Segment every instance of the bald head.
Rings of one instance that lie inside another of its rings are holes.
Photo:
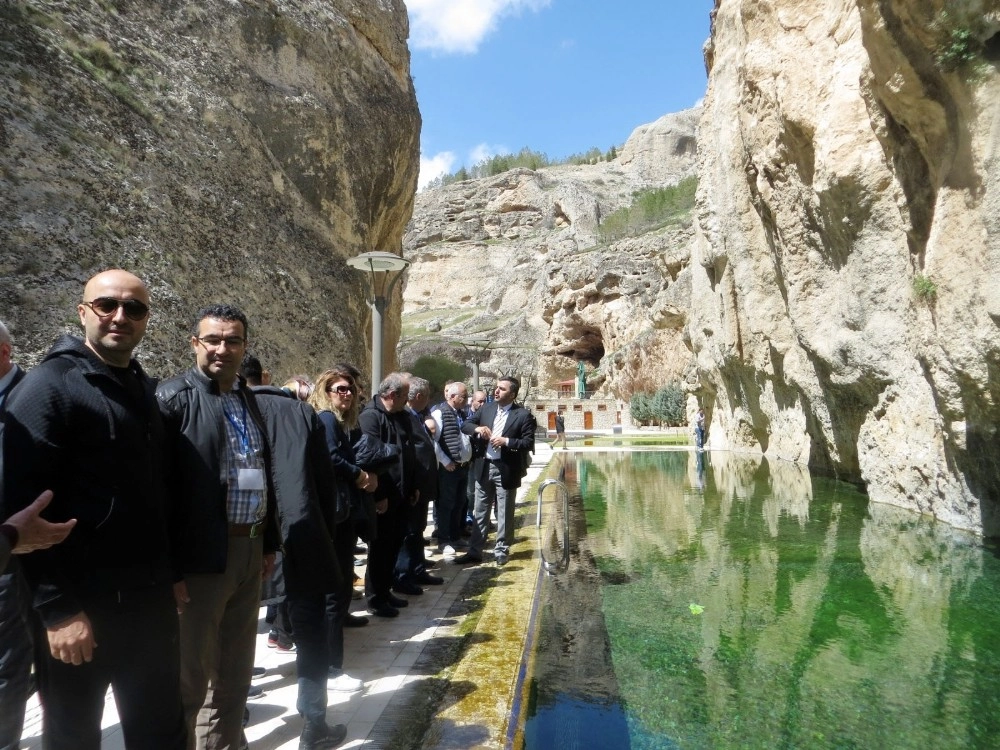
[[[86,283],[82,302],[78,306],[78,311],[85,333],[85,343],[98,357],[111,366],[122,367],[128,366],[132,352],[142,339],[148,320],[149,295],[145,283],[132,273],[117,268],[97,274]]]

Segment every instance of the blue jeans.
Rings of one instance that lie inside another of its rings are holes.
[[[23,728],[26,702],[29,696],[30,674],[33,658],[33,640],[29,624],[31,615],[31,595],[16,557],[12,557],[5,573],[0,576],[0,708],[0,750],[11,750],[18,747]]]
[[[327,703],[327,681],[330,657],[327,636],[326,596],[322,594],[287,596],[289,613],[296,644],[296,662],[298,693],[296,705],[297,710],[310,724],[325,723]]]

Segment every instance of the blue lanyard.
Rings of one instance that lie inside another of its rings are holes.
[[[236,416],[231,414],[226,407],[226,400],[223,401],[223,410],[227,419],[237,432],[242,445],[244,458],[248,460],[250,453],[250,443],[249,430],[247,422],[247,407],[245,402],[240,399],[243,411],[242,418],[242,422],[237,419]]]

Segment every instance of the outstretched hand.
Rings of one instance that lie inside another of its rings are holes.
[[[27,507],[11,516],[4,522],[16,528],[18,535],[17,546],[11,551],[16,554],[23,554],[50,547],[61,542],[67,537],[77,521],[73,519],[62,523],[53,523],[41,518],[40,514],[48,505],[52,499],[53,495],[52,491],[46,490]]]

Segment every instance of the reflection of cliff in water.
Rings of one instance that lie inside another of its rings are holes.
[[[578,554],[578,542],[586,536],[586,522],[574,465],[559,473],[570,493],[569,520],[573,555],[566,571],[546,577],[542,583],[536,658],[533,669],[528,713],[530,717],[525,730],[527,746],[535,748],[629,748],[629,739],[611,657],[609,640],[602,613],[599,575],[590,553]],[[546,506],[541,533],[547,557],[556,556],[563,520],[561,506]]]
[[[811,478],[799,465],[726,454],[709,454],[700,471],[696,454],[667,453],[591,454],[577,459],[589,525],[575,560],[596,564],[607,583],[601,596],[583,584],[584,608],[608,630],[619,691],[629,710],[633,748],[638,734],[670,737],[685,747],[994,747],[1000,722],[1000,569],[971,536],[893,507],[872,504],[848,485]],[[695,616],[689,603],[705,608]],[[610,661],[602,650],[599,664]]]

